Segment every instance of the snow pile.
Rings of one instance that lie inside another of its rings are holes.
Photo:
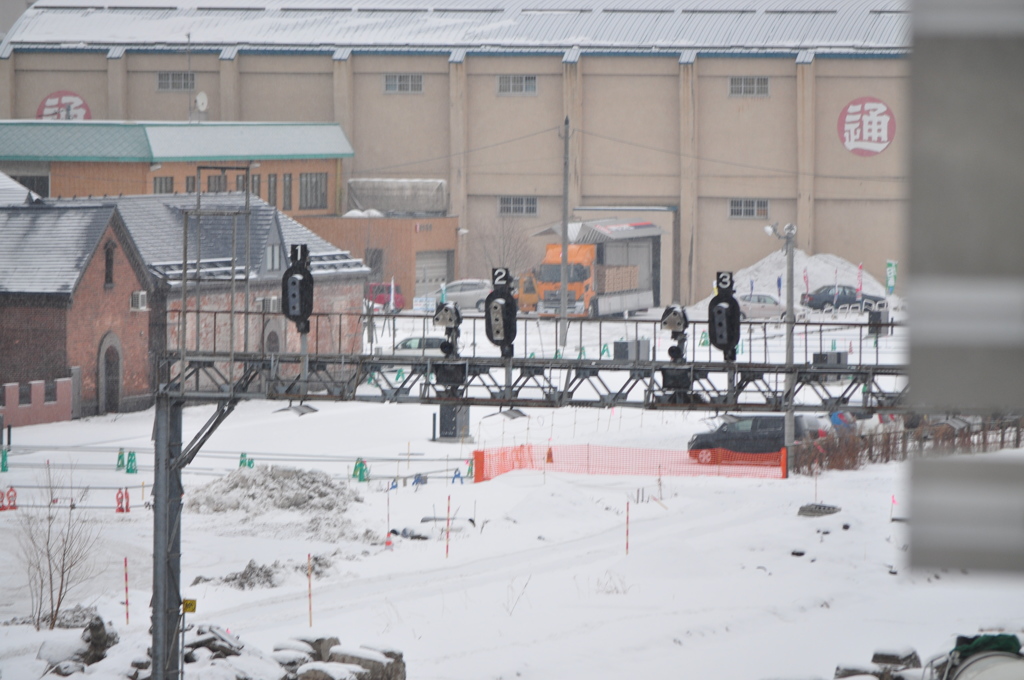
[[[357,494],[345,485],[335,483],[327,473],[315,470],[306,470],[273,466],[267,467],[262,466],[254,468],[239,468],[222,478],[189,493],[185,506],[186,510],[203,514],[242,511],[251,514],[258,514],[274,510],[293,510],[305,513],[343,513],[351,501],[362,501]]]
[[[298,572],[304,575],[308,572],[317,579],[325,577],[328,573],[333,564],[332,558],[324,555],[316,555],[311,557],[308,563],[299,563],[293,560],[282,561],[278,560],[269,565],[260,565],[253,558],[242,571],[231,573],[223,577],[214,578],[198,576],[192,582],[193,586],[203,583],[223,584],[241,590],[252,590],[258,588],[274,588],[282,584],[287,573]]]
[[[813,291],[822,286],[835,284],[856,286],[859,266],[833,254],[822,253],[809,256],[799,248],[794,253],[794,289],[796,297],[808,290]],[[751,282],[753,282],[753,292],[779,296],[779,280],[781,276],[783,296],[785,292],[786,257],[782,250],[777,250],[752,265],[734,273],[735,291],[737,295],[751,293]],[[865,270],[863,276],[863,293],[886,297],[885,286]],[[693,307],[706,310],[712,295],[708,296]],[[805,270],[808,283],[803,282]]]

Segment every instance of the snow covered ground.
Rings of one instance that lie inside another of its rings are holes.
[[[515,472],[480,485],[450,483],[456,466],[463,475],[473,445],[429,442],[432,407],[361,404],[317,404],[318,412],[300,417],[269,401],[241,404],[185,473],[186,500],[209,498],[208,486],[236,470],[241,451],[255,459],[254,478],[269,464],[324,471],[348,486],[331,510],[282,510],[258,494],[247,501],[245,490],[221,491],[220,498],[242,504],[224,512],[186,512],[183,529],[183,596],[199,602],[191,621],[217,624],[268,653],[278,641],[312,632],[332,633],[346,644],[374,644],[403,650],[410,679],[690,677],[731,679],[830,678],[838,662],[866,663],[875,649],[914,646],[924,657],[947,649],[952,636],[995,627],[1017,632],[1024,630],[1024,584],[1020,579],[977,574],[908,571],[906,525],[889,521],[906,510],[906,465],[893,464],[786,480],[582,476]],[[152,484],[151,411],[17,430],[15,444],[50,448],[13,455],[0,486],[32,486],[46,461],[59,468],[73,462],[75,483],[103,487],[129,486],[134,501],[130,514],[115,514],[112,489],[89,493],[108,509],[83,511],[102,531],[95,555],[102,573],[70,598],[70,604],[94,605],[122,636],[111,662],[87,675],[95,680],[113,678],[148,646],[152,517],[139,500]],[[471,431],[484,447],[523,441],[586,442],[681,449],[702,423],[694,415],[629,410],[536,410],[515,422],[474,407]],[[79,630],[36,633],[30,626],[0,626],[0,666],[5,680],[39,677],[45,665],[34,658],[42,640],[77,637]],[[29,613],[24,578],[13,548],[17,512],[0,513],[0,621]],[[242,571],[251,560],[262,566],[279,562],[275,586],[241,591],[212,580]],[[839,505],[840,513],[820,518],[797,517],[798,506],[815,500]],[[139,473],[133,476],[114,470],[120,446],[138,451]],[[308,554],[320,558],[324,576],[313,580],[311,630],[305,570]],[[388,478],[429,471],[427,485],[387,491]],[[396,538],[392,551],[383,546],[387,527],[421,532],[428,540]],[[185,433],[194,432],[211,412],[209,406],[186,409]],[[356,456],[369,461],[370,482],[350,480]],[[455,519],[447,546],[441,523],[421,519],[447,516],[449,499]],[[129,558],[129,625],[125,623],[123,558]],[[193,678],[216,677],[190,665]],[[32,493],[25,489],[18,502],[31,503]],[[626,502],[630,518],[627,555]]]

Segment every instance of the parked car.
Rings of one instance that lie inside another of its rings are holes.
[[[441,343],[445,341],[445,337],[423,336],[421,337],[412,337],[406,338],[400,341],[393,348],[379,348],[377,353],[383,355],[410,356],[443,357],[444,355],[441,349]]]
[[[762,293],[753,293],[735,296],[740,308],[741,319],[785,319],[786,306],[775,297],[771,295]],[[796,307],[793,312],[798,318],[800,314]]]
[[[821,310],[827,307],[837,307],[844,305],[865,304],[866,309],[872,308],[880,302],[884,301],[883,297],[875,296],[862,293],[861,300],[857,300],[856,287],[847,285],[825,285],[810,293],[801,294],[800,303],[812,309]]]
[[[450,282],[444,286],[444,298],[446,302],[455,302],[463,312],[472,309],[483,312],[485,299],[489,295],[493,288],[489,281],[481,279],[465,279]],[[432,294],[437,301],[442,300],[441,288]]]
[[[388,311],[392,304],[392,294],[391,290],[392,284],[388,282],[367,283],[365,295],[365,299],[367,303],[372,305],[375,311]],[[399,285],[395,284],[394,286],[393,307],[393,311],[397,311],[405,308],[405,301]]]
[[[714,431],[695,435],[689,442],[689,457],[703,464],[735,463],[740,464],[777,464],[768,454],[778,453],[784,446],[784,415],[738,416],[727,415],[722,418],[726,421]],[[825,434],[817,415],[797,414],[794,418],[794,440],[815,439]]]

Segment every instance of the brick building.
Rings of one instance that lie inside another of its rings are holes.
[[[361,298],[368,270],[361,262],[316,236],[297,222],[255,197],[247,197],[239,192],[203,196],[201,208],[218,214],[195,216],[196,196],[155,195],[94,199],[49,199],[29,205],[0,208],[0,305],[0,384],[70,377],[73,367],[80,367],[80,413],[85,415],[147,407],[162,370],[156,359],[167,349],[178,347],[182,304],[182,270],[187,274],[185,337],[189,348],[224,351],[230,349],[270,354],[298,350],[298,335],[280,313],[281,281],[290,244],[307,244],[316,288],[311,348],[324,352],[359,351]],[[187,223],[186,254],[183,264],[183,229]]]
[[[44,197],[81,197],[123,195],[195,193],[197,181],[201,192],[243,191],[246,172],[250,173],[250,192],[293,217],[338,214],[342,162],[354,153],[340,126],[332,123],[216,123],[95,121],[4,121],[0,122],[0,170]]]
[[[0,307],[4,320],[0,327],[0,384],[43,380],[49,386],[57,379],[72,377],[72,367],[80,368],[80,384],[76,386],[83,414],[131,409],[147,405],[152,388],[149,355],[150,311],[133,303],[154,288],[151,279],[115,205],[34,205],[0,208],[0,238],[5,245],[0,251]]]

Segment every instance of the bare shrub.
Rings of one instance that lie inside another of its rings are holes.
[[[44,624],[51,630],[57,625],[62,608],[70,592],[98,574],[91,557],[98,535],[96,527],[88,523],[76,506],[81,502],[89,489],[79,489],[76,495],[73,483],[73,469],[68,473],[66,487],[64,476],[47,465],[40,481],[45,502],[39,507],[23,507],[18,510],[17,540],[19,557],[25,569],[30,597],[31,622],[38,631]]]

